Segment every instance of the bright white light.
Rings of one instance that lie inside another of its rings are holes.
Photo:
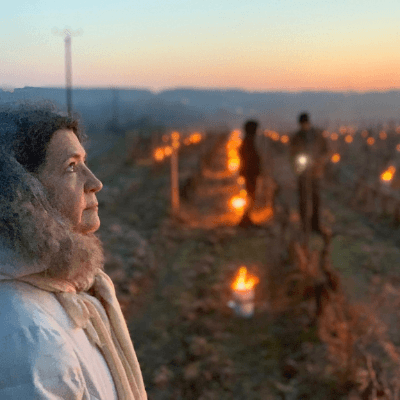
[[[302,173],[306,168],[308,165],[310,160],[308,156],[304,154],[299,154],[296,159],[296,168],[298,173]]]
[[[300,165],[304,165],[304,167],[307,163],[307,157],[303,155],[302,155],[298,157],[298,162]]]

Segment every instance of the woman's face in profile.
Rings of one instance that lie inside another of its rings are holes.
[[[48,145],[45,162],[39,173],[39,179],[46,188],[49,194],[52,203],[62,215],[70,221],[74,230],[84,234],[96,231],[100,226],[100,220],[98,214],[98,205],[96,193],[102,189],[102,183],[95,177],[86,164],[86,153],[77,137],[72,130],[62,129],[54,133]]]

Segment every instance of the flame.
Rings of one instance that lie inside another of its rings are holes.
[[[230,202],[232,208],[233,208],[237,211],[243,210],[246,204],[246,199],[240,196],[236,196],[232,198]]]
[[[228,152],[228,157],[231,158],[236,158],[238,157],[238,153],[237,149],[233,148],[231,149],[229,149]]]
[[[240,185],[244,185],[245,183],[245,178],[243,176],[239,176],[237,180],[237,183]]]
[[[338,134],[334,132],[334,133],[331,134],[331,140],[334,141],[338,140]]]
[[[343,136],[347,131],[347,130],[346,126],[341,126],[339,130],[339,131]]]
[[[245,266],[241,266],[231,286],[232,290],[237,291],[248,291],[253,289],[255,285],[259,284],[259,278],[248,273],[248,271],[246,267]]]
[[[228,157],[227,167],[229,171],[233,173],[237,171],[239,171],[238,170],[240,166],[240,158],[238,153],[238,149],[242,143],[242,139],[240,138],[240,134],[241,134],[239,130],[234,130],[236,131],[231,132],[231,136],[226,145],[227,149]]]
[[[397,169],[393,166],[389,166],[387,170],[382,173],[380,177],[382,181],[389,182],[391,181],[396,170]]]
[[[386,140],[387,136],[387,133],[385,131],[381,131],[379,134],[379,136],[381,140]]]
[[[164,149],[165,156],[171,156],[172,152],[172,147],[170,146],[166,146]]]
[[[164,150],[163,148],[157,148],[154,152],[153,156],[156,161],[160,162],[164,159],[165,155]]]
[[[353,137],[351,135],[347,135],[345,138],[346,143],[351,143],[353,141]]]
[[[200,142],[202,140],[202,136],[201,134],[196,132],[197,133],[193,133],[190,137],[190,139],[191,143],[195,144]]]
[[[371,146],[375,143],[375,139],[373,137],[369,137],[367,140],[367,144]]]
[[[275,141],[279,141],[280,139],[280,135],[276,132],[274,131],[270,131],[269,134],[270,138]]]
[[[281,140],[282,143],[285,144],[289,142],[289,138],[288,135],[283,135],[280,140]]]
[[[235,196],[233,196],[230,200],[230,206],[235,212],[239,214],[243,212],[245,207],[247,203],[247,192],[245,189],[241,189],[239,195]]]
[[[339,153],[336,153],[332,155],[331,160],[334,164],[335,163],[339,162],[341,158]]]
[[[178,141],[180,137],[180,136],[179,132],[173,131],[175,132],[172,132],[171,136],[172,140]]]
[[[228,162],[228,167],[229,171],[234,172],[235,172],[239,169],[240,165],[240,158],[236,157],[238,158],[230,158]]]

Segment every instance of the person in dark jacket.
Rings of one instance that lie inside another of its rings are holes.
[[[255,140],[258,122],[253,120],[249,120],[244,124],[245,136],[239,150],[240,162],[240,175],[244,177],[246,189],[248,196],[248,202],[243,217],[239,224],[240,227],[245,227],[256,226],[250,219],[250,213],[254,205],[257,179],[260,173],[260,158],[255,145]]]
[[[290,155],[292,166],[298,176],[298,186],[299,208],[303,231],[306,231],[307,223],[311,223],[311,229],[316,232],[321,233],[320,216],[320,180],[322,177],[325,164],[329,157],[328,145],[326,139],[322,136],[322,132],[318,129],[311,127],[308,113],[301,113],[298,120],[300,128],[292,138],[290,146]],[[312,221],[307,221],[307,197],[311,196],[312,208],[312,213],[308,216]]]

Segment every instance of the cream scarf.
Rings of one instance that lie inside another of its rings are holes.
[[[115,293],[114,285],[108,275],[99,269],[89,288],[94,292],[94,297],[85,292],[77,292],[72,284],[64,280],[46,277],[35,274],[25,276],[17,279],[47,291],[53,292],[76,325],[84,329],[91,341],[99,346],[111,372],[116,388],[119,400],[146,400],[147,396],[140,368],[127,326]]]

